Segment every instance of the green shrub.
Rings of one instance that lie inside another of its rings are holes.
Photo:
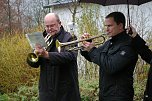
[[[39,69],[30,68],[27,64],[26,62],[26,58],[28,53],[31,52],[31,49],[24,34],[14,34],[16,35],[4,36],[4,37],[0,39],[0,92],[6,93],[11,92],[13,92],[17,90],[17,87],[20,87],[22,85],[30,85],[31,82],[33,82],[33,79],[36,80],[38,80],[33,78],[39,78],[38,77],[39,73]]]
[[[1,93],[0,97],[0,101],[38,101],[38,83],[36,82],[35,84],[34,82],[32,86],[24,86],[18,87],[18,88],[17,92],[4,94],[2,95]],[[81,100],[84,101],[98,101],[99,96],[98,92],[99,94],[98,78],[94,79],[90,79],[90,80],[81,79],[79,80],[80,88]],[[145,87],[146,80],[139,83],[135,81],[134,86],[135,92],[134,101],[140,101],[142,100]]]
[[[134,97],[134,101],[141,101],[143,98],[144,93],[145,89],[146,80],[147,79],[143,80],[140,82],[134,82],[134,89],[135,93]]]
[[[93,78],[89,80],[81,79],[79,80],[80,84],[80,89],[81,97],[82,101],[98,101],[98,94],[99,90],[98,83],[98,79],[93,79]]]
[[[34,83],[31,87],[27,86],[22,86],[18,88],[18,92],[16,93],[10,93],[9,95],[9,99],[12,99],[18,101],[38,101],[38,87],[37,83]]]
[[[6,94],[1,94],[0,92],[0,101],[8,101],[8,95]]]

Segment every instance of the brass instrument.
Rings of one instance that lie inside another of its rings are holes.
[[[31,62],[29,63],[34,63],[38,62],[39,57],[36,53],[35,50],[34,52],[28,54],[27,59],[29,61]],[[48,46],[43,48],[46,50],[48,50],[48,48],[51,44],[53,40],[52,38],[50,42],[49,40],[51,37],[51,35],[47,34],[45,38],[44,37],[45,42],[47,45]]]
[[[105,39],[104,34],[100,34],[102,35],[99,35],[85,39],[82,39],[69,42],[62,43],[57,40],[56,41],[56,46],[58,50],[59,53],[61,51],[61,47],[70,46],[73,44],[85,41],[92,40],[98,38],[102,38],[102,41],[101,39],[99,44],[99,41],[97,44],[97,41],[95,45],[103,44],[105,41]],[[69,50],[69,51],[73,50],[77,50],[82,49],[82,46],[78,46],[80,47],[73,47],[67,50]]]

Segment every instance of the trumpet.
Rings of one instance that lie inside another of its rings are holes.
[[[27,61],[31,63],[36,63],[37,61],[38,63],[39,57],[35,51],[33,52],[28,54],[27,59]],[[50,46],[53,41],[53,39],[50,40],[52,41],[49,41],[51,37],[51,35],[47,34],[44,39],[46,44],[47,44],[47,47],[44,47],[44,48],[47,52],[49,48],[48,47]]]
[[[60,52],[62,47],[71,46],[71,45],[85,41],[94,40],[92,39],[101,38],[103,39],[99,41],[101,42],[96,42],[95,46],[96,45],[103,44],[105,41],[105,36],[104,35],[106,34],[102,34],[100,35],[99,35],[85,39],[82,39],[69,42],[62,43],[57,40],[56,41],[56,46],[58,50],[58,52]],[[79,50],[83,48],[83,46],[78,46],[80,47],[73,47],[67,50],[70,51],[75,50]]]

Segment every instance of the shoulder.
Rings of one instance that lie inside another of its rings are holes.
[[[125,50],[129,53],[130,52],[131,53],[135,53],[132,43],[132,39],[129,35],[125,35],[123,39],[121,41],[119,45],[118,43],[118,48],[119,46],[120,50]]]
[[[133,56],[137,56],[137,53],[134,48],[132,44],[132,38],[128,35],[124,35],[123,39],[121,39],[121,41],[117,46],[118,50],[119,48],[120,54],[121,54],[125,53],[126,55],[124,56],[128,57]]]
[[[67,37],[72,37],[71,33],[66,31],[64,31],[64,35]]]
[[[124,34],[120,40],[121,41],[117,41],[119,42],[117,43],[119,47],[125,47],[123,46],[128,47],[132,47],[132,39],[128,34]]]
[[[77,39],[76,35],[69,33],[71,32],[65,31],[64,36],[66,39],[74,40],[78,40]]]

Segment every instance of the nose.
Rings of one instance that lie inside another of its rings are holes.
[[[48,30],[51,30],[51,28],[52,27],[48,26]]]
[[[50,25],[48,28],[49,33],[50,32],[54,31],[53,30],[53,29]]]

